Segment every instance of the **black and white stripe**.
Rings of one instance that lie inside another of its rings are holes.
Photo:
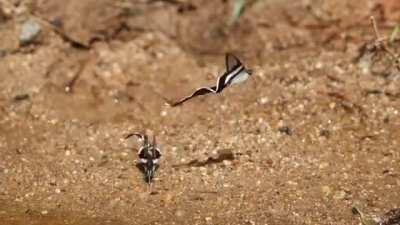
[[[151,181],[154,176],[155,172],[159,165],[159,160],[161,157],[161,151],[158,147],[157,145],[155,136],[153,136],[153,141],[149,143],[149,139],[146,134],[132,133],[125,137],[125,139],[135,136],[139,138],[143,143],[141,147],[139,148],[138,153],[139,162],[143,170],[145,177],[146,182],[151,183]]]
[[[226,71],[223,75],[219,77],[215,86],[207,87],[202,87],[198,89],[190,95],[185,97],[178,101],[174,103],[167,103],[171,106],[177,106],[194,97],[207,94],[212,93],[216,94],[221,92],[225,88],[230,85],[242,82],[248,79],[252,73],[251,70],[246,69],[245,67],[235,55],[227,53],[226,56]]]

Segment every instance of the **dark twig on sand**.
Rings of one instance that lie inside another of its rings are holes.
[[[377,51],[381,50],[385,52],[391,59],[394,63],[395,67],[399,70],[400,70],[400,62],[399,55],[394,52],[388,45],[389,38],[380,35],[376,21],[374,17],[372,15],[370,18],[374,31],[375,35],[375,39],[374,46],[376,50]]]

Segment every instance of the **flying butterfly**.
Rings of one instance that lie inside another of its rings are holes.
[[[180,105],[194,97],[204,95],[211,93],[216,94],[222,91],[231,84],[235,84],[243,82],[249,78],[252,74],[252,71],[246,68],[238,58],[234,54],[227,53],[225,57],[226,72],[219,77],[215,85],[210,87],[203,87],[199,88],[190,95],[187,96],[176,102],[171,102],[167,101],[168,104],[173,107]]]

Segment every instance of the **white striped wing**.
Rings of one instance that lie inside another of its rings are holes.
[[[231,84],[236,84],[246,81],[250,76],[250,74],[245,70],[242,71],[234,77],[232,79]]]

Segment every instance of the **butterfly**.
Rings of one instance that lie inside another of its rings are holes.
[[[197,96],[204,95],[211,93],[215,94],[220,93],[223,89],[232,84],[240,83],[248,79],[252,75],[252,71],[246,68],[236,56],[232,54],[228,53],[225,55],[226,72],[217,79],[216,85],[209,87],[203,87],[199,88],[194,92],[190,95],[185,97],[178,101],[173,103],[167,101],[168,104],[173,107],[180,105],[190,99]]]
[[[139,138],[143,143],[141,147],[139,148],[138,153],[139,163],[143,172],[145,177],[145,181],[150,184],[159,165],[159,161],[161,157],[161,150],[159,149],[157,145],[155,136],[153,136],[153,138],[152,142],[149,142],[149,137],[145,134],[133,133],[126,135],[125,139],[127,139],[133,136],[135,136]]]

